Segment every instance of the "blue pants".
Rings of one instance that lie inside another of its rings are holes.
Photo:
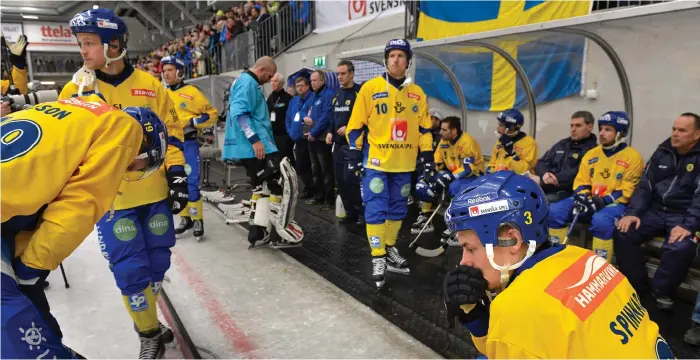
[[[696,299],[694,310],[691,318],[699,327],[700,325],[700,293],[699,293]]]
[[[454,198],[462,189],[463,188],[467,186],[476,179],[479,177],[471,176],[473,177],[468,177],[460,179],[457,179],[453,181],[449,185],[449,192],[450,198]]]
[[[189,202],[195,202],[199,200],[201,196],[200,189],[200,154],[199,145],[196,140],[186,140],[184,143],[185,170],[186,174],[187,174]]]
[[[339,194],[348,217],[355,218],[362,213],[362,202],[360,189],[361,185],[359,179],[348,171],[348,164],[346,159],[349,149],[349,145],[336,143],[333,149],[333,158],[335,177]]]
[[[123,295],[131,295],[141,292],[151,283],[157,288],[162,282],[165,273],[170,266],[171,247],[175,245],[175,236],[173,224],[173,215],[165,200],[156,203],[144,205],[129,209],[115,211],[112,219],[108,222],[109,212],[97,223],[98,237],[102,253],[109,263],[117,284]]]
[[[672,244],[668,244],[668,236],[673,228],[682,222],[684,214],[673,214],[653,209],[649,209],[641,216],[639,230],[632,226],[626,233],[616,232],[614,246],[620,271],[625,275],[636,290],[642,292],[648,289],[648,275],[646,266],[645,253],[641,246],[651,239],[656,236],[665,236],[660,264],[652,280],[652,290],[656,297],[673,296],[687,274],[693,260],[697,254],[698,245],[693,241],[693,235]]]
[[[591,221],[591,225],[589,228],[593,236],[603,240],[612,240],[614,232],[616,220],[622,216],[627,206],[620,204],[613,204],[607,206],[593,214]],[[568,227],[573,218],[574,199],[570,197],[550,205],[550,212],[548,220],[548,228],[559,229]]]
[[[367,224],[381,224],[388,220],[403,220],[407,213],[408,203],[408,198],[410,191],[411,173],[388,173],[370,169],[366,169],[365,174],[362,180],[362,197],[365,207],[365,220]]]

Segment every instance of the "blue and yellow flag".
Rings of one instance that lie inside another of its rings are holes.
[[[569,18],[589,14],[592,1],[529,1],[497,0],[493,1],[421,1],[418,25],[418,40],[430,40]],[[581,89],[581,77],[585,39],[579,35],[550,33],[546,34],[517,35],[489,41],[501,47],[518,60],[530,80],[537,103],[547,102],[578,94]],[[521,108],[527,104],[524,90],[513,69],[501,56],[482,48],[456,45],[452,47],[441,47],[437,56],[454,71],[465,95],[467,106],[470,110],[485,111],[499,111],[514,107]],[[419,58],[416,70],[416,81],[428,95],[455,106],[459,106],[459,101],[443,71],[433,64]]]

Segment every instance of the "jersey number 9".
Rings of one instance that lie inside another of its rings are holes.
[[[42,137],[42,129],[35,121],[21,119],[23,120],[12,120],[3,122],[0,126],[0,157],[2,164],[20,157],[26,154],[38,145]]]

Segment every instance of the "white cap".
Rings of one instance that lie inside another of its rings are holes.
[[[431,117],[435,117],[439,119],[440,120],[444,119],[443,118],[441,114],[439,109],[437,108],[433,108],[429,109],[429,114]]]

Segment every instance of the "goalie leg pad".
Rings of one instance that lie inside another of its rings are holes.
[[[270,212],[269,201],[270,201],[269,197],[262,197],[257,200],[255,206],[255,212],[253,218],[253,224],[261,227],[266,228],[270,225]]]
[[[279,210],[276,216],[275,223],[275,227],[279,229],[284,229],[293,221],[298,197],[298,178],[295,170],[286,156],[280,163],[282,186],[282,193]]]

